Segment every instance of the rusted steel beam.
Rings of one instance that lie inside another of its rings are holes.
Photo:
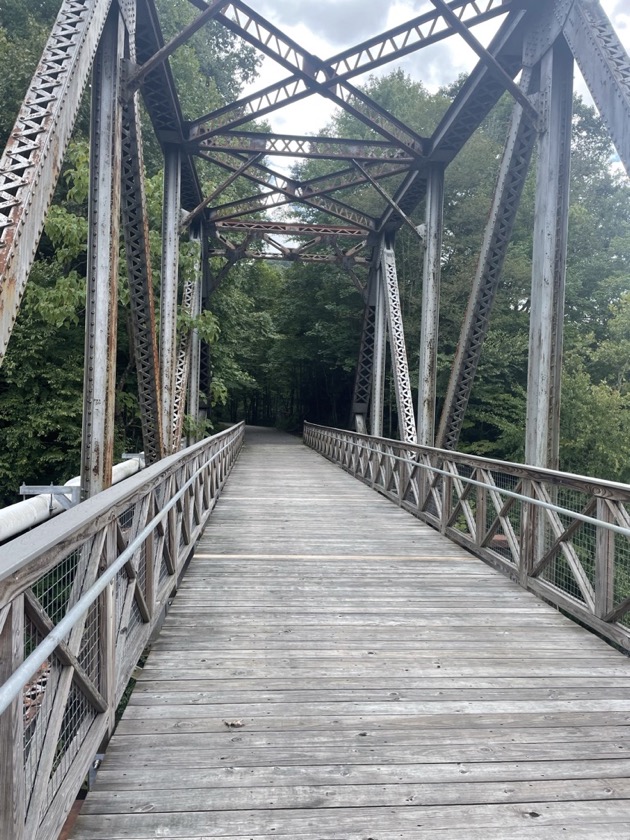
[[[167,43],[159,49],[129,76],[128,84],[132,89],[137,87],[147,75],[159,65],[164,63],[176,49],[188,41],[192,35],[220,13],[225,4],[224,0],[214,0],[200,15]]]
[[[537,133],[531,122],[523,117],[522,110],[517,104],[514,110],[498,177],[491,210],[461,332],[442,411],[436,444],[440,448],[455,450],[457,446],[483,345],[489,326],[491,314],[525,181],[528,173]],[[528,70],[521,83],[527,92],[530,82],[532,70]]]
[[[143,79],[141,93],[155,132],[162,147],[172,144],[182,144],[185,138],[184,120],[173,76],[168,62],[162,62]],[[142,64],[150,59],[164,44],[157,13],[153,0],[136,0],[136,52],[137,62]],[[203,193],[192,156],[182,149],[181,174],[181,199],[182,207],[190,212],[203,200]]]
[[[123,144],[122,167],[122,213],[133,338],[133,347],[136,370],[144,450],[147,463],[151,464],[163,457],[164,453],[160,408],[161,404],[155,310],[149,241],[149,235],[142,153],[141,128],[137,104],[138,94],[123,102],[122,139]]]
[[[49,38],[24,100],[0,163],[0,363],[3,357],[14,324],[44,223],[45,215],[52,198],[63,160],[110,5],[110,0],[64,0]]]
[[[124,29],[117,6],[111,8],[94,64],[90,137],[90,186],[88,210],[88,248],[82,443],[81,452],[81,495],[83,500],[111,486],[113,461],[118,284],[121,177],[122,118],[120,102],[120,64],[124,46]]]
[[[630,59],[598,0],[580,0],[572,5],[564,26],[564,35],[578,64],[599,111],[608,129],[627,172],[630,173]]]
[[[396,145],[383,141],[372,141],[327,137],[312,137],[306,136],[233,131],[214,135],[198,142],[199,148],[210,153],[224,151],[243,153],[260,153],[270,156],[285,156],[302,158],[352,160],[367,161],[391,161],[410,163],[414,160]]]
[[[222,233],[233,232],[239,232],[263,235],[267,234],[286,235],[291,237],[314,236],[325,238],[336,237],[348,237],[365,239],[366,233],[364,229],[350,226],[300,223],[296,222],[287,222],[259,220],[223,220],[215,222],[214,228]]]

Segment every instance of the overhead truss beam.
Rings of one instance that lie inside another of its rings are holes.
[[[318,92],[352,113],[371,128],[405,148],[415,155],[422,154],[423,146],[420,138],[349,84],[348,80],[449,36],[455,31],[439,10],[426,13],[377,37],[324,61],[306,52],[242,3],[231,3],[224,14],[225,25],[293,72],[292,76],[195,121],[192,133],[206,134],[237,126]],[[468,28],[506,13],[517,4],[515,0],[456,0],[449,7]],[[192,0],[198,8],[206,8],[204,0]]]
[[[292,237],[305,236],[325,238],[336,237],[348,237],[365,239],[366,233],[364,229],[349,226],[318,224],[309,224],[293,222],[281,222],[258,220],[237,220],[218,220],[213,227],[222,233],[233,232],[252,234],[259,233],[261,236],[267,234],[283,235]]]
[[[317,137],[233,131],[214,135],[191,145],[209,153],[225,151],[241,153],[262,153],[269,156],[281,156],[298,157],[302,159],[329,159],[369,161],[392,161],[411,164],[415,158],[408,155],[396,145],[385,141],[372,141],[325,137]]]

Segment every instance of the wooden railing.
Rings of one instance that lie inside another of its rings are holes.
[[[502,571],[521,584],[630,653],[630,486],[622,484],[488,459],[306,424],[304,434],[305,443],[414,515]]]
[[[0,717],[0,838],[10,840],[55,840],[100,746],[112,732],[116,709],[141,654],[159,622],[241,447],[244,429],[242,423],[170,457],[73,508],[53,520],[0,547],[0,709],[4,709]]]

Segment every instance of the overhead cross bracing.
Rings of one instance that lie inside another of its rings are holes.
[[[184,410],[197,417],[199,409],[189,401],[198,391],[199,360],[208,356],[198,340],[177,338],[177,311],[187,316],[208,306],[210,296],[238,262],[258,259],[335,265],[345,271],[363,296],[367,310],[357,372],[352,423],[359,429],[380,430],[388,336],[401,437],[450,448],[457,446],[523,187],[538,142],[538,220],[545,218],[535,239],[532,299],[540,303],[532,318],[527,460],[540,465],[557,461],[558,365],[562,346],[562,319],[557,312],[563,298],[572,79],[577,62],[624,164],[629,166],[630,71],[626,53],[597,0],[427,0],[410,19],[330,56],[317,55],[242,0],[191,0],[191,17],[180,31],[165,39],[154,0],[65,0],[0,164],[0,348],[6,348],[89,74],[94,69],[90,256],[83,477],[84,496],[109,484],[115,348],[115,241],[124,234],[145,450],[152,461],[179,447]],[[513,115],[477,269],[440,418],[436,416],[436,374],[445,171],[504,94],[513,99]],[[183,107],[171,61],[176,52],[213,21],[279,67],[279,78],[209,112],[192,114]],[[422,134],[378,102],[360,85],[367,75],[447,40],[455,39],[479,59],[438,122]],[[139,111],[142,101],[165,156],[165,194],[159,338],[156,342]],[[398,303],[394,241],[403,227],[424,247],[421,343],[417,406]],[[267,122],[281,110],[313,96],[352,116],[361,129],[354,138],[273,131]],[[199,266],[191,288],[176,290],[181,238],[198,241]],[[549,226],[557,232],[551,254],[544,237]],[[302,163],[319,160],[321,175]],[[120,195],[122,231],[116,221]],[[98,145],[105,126],[110,138]],[[105,333],[96,324],[110,323]]]

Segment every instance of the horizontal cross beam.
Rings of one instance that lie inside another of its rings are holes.
[[[306,224],[294,222],[281,222],[257,220],[223,220],[215,222],[215,228],[222,233],[228,233],[232,232],[264,235],[269,234],[294,237],[313,236],[324,237],[348,237],[365,239],[366,231],[361,228],[348,226],[317,224]]]
[[[370,161],[380,160],[412,163],[413,159],[396,145],[385,141],[372,141],[325,137],[314,137],[241,131],[243,132],[230,132],[214,135],[191,145],[207,152],[262,153],[266,155],[312,158]]]

